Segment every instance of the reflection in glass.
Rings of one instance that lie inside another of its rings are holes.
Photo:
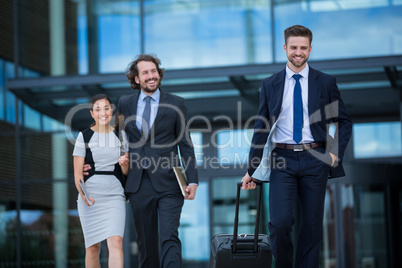
[[[4,119],[5,107],[4,101],[5,83],[5,69],[4,62],[0,57],[0,119]]]
[[[357,224],[355,216],[355,205],[354,201],[355,197],[354,192],[354,186],[349,184],[344,184],[346,185],[342,185],[341,196],[342,221],[343,225],[342,225],[344,237],[344,250],[346,266],[349,267],[354,267],[356,260],[356,252],[355,229],[355,225]]]
[[[51,210],[35,209],[25,209],[20,211],[21,221],[21,245],[22,267],[56,267],[55,260],[55,252],[56,248],[54,244],[56,234],[51,231],[54,223],[54,215]],[[6,206],[0,204],[0,267],[16,267],[16,219],[17,214],[15,210],[6,210]],[[69,259],[68,264],[64,267],[83,267],[84,263],[84,249],[82,233],[80,227],[78,215],[69,215],[68,238],[68,248],[69,252],[75,259]]]
[[[389,157],[402,156],[401,135],[401,122],[379,122],[377,123],[373,123],[353,124],[353,149],[355,158],[366,158]]]
[[[24,126],[31,129],[40,130],[41,126],[41,114],[33,109],[26,105],[23,105],[23,114],[24,112],[23,122]]]
[[[11,123],[15,123],[16,119],[15,114],[16,109],[15,104],[15,95],[8,91],[6,91],[5,97],[7,105],[6,106],[6,121]]]
[[[180,223],[179,234],[182,245],[182,254],[184,261],[207,261],[209,257],[210,242],[209,239],[209,225],[208,186],[208,182],[200,182],[197,191],[195,200],[185,201],[182,211]]]
[[[255,63],[266,63],[272,60],[270,47],[271,43],[270,36],[270,5],[268,0],[258,1],[233,1],[223,0],[219,1],[207,0],[197,0],[193,1],[144,1],[145,13],[144,29],[145,37],[145,52],[156,53],[162,60],[163,66],[170,68],[186,68],[229,65],[237,65]]]
[[[218,153],[219,162],[222,164],[234,164],[241,168],[246,168],[247,166],[248,156],[250,148],[253,130],[249,129],[243,130],[231,130],[219,131],[217,135]]]
[[[212,181],[212,224],[213,226],[212,235],[219,234],[229,234],[233,233],[234,217],[235,213],[236,189],[236,183],[241,181],[241,177],[227,177],[225,178],[214,178]],[[254,233],[256,206],[256,191],[241,191],[239,214],[239,228],[238,233]]]
[[[202,166],[203,164],[203,155],[204,157],[203,150],[203,144],[202,133],[200,132],[191,132],[190,134],[192,142],[193,142],[195,156],[196,158],[197,166]]]
[[[333,184],[327,186],[324,208],[323,229],[323,242],[321,254],[321,267],[335,268],[337,264],[336,244],[335,233],[335,191],[335,187]]]
[[[287,27],[296,24],[301,24],[311,29],[313,33],[312,51],[309,58],[314,60],[367,57],[376,56],[397,55],[402,53],[402,46],[399,45],[402,39],[402,32],[399,25],[402,25],[402,5],[394,1],[383,0],[373,1],[362,1],[339,0],[337,1],[276,1],[274,12],[275,22],[275,62],[286,62],[286,56],[282,49],[284,43],[283,32]]]
[[[11,265],[15,263],[16,257],[16,218],[17,214],[16,210],[7,210],[7,204],[0,204],[0,267],[4,267],[6,263]]]
[[[387,268],[387,247],[386,230],[384,186],[350,185],[346,184],[341,187],[341,203],[343,223],[344,241],[343,245],[345,260],[345,267],[368,267]]]
[[[77,14],[77,21],[78,33],[77,31],[79,74],[96,73],[103,73],[124,72],[128,64],[137,55],[141,53],[140,43],[140,14],[139,1],[115,0],[91,1],[82,1],[78,1]]]

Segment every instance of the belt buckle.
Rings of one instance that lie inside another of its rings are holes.
[[[303,144],[296,144],[298,145],[294,145],[293,150],[294,151],[303,151],[304,149],[304,148]]]

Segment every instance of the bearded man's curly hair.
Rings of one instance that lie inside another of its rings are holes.
[[[140,90],[140,85],[135,81],[135,77],[139,76],[137,64],[142,61],[147,61],[155,63],[158,72],[160,77],[160,81],[162,80],[164,73],[164,68],[160,68],[159,66],[161,62],[155,55],[151,54],[140,54],[137,58],[137,59],[129,63],[129,64],[126,71],[126,75],[129,81],[131,88]]]

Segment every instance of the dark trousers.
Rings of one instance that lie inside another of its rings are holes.
[[[175,191],[157,192],[154,188],[146,170],[143,174],[142,181],[139,190],[135,193],[128,193],[128,196],[133,214],[136,229],[139,252],[139,267],[146,268],[170,267],[174,268],[181,267],[182,263],[181,250],[181,243],[178,236],[178,230],[180,223],[180,216],[184,200],[180,190]]]
[[[298,196],[300,205],[300,226],[298,234],[298,241],[296,253],[295,264],[296,268],[319,268],[319,256],[322,239],[322,227],[324,207],[324,202],[327,182],[330,166],[314,156],[310,152],[306,151],[297,152],[285,149],[275,148],[273,152],[275,156],[270,179],[269,202],[269,207],[270,217],[269,228],[273,254],[276,261],[276,267],[281,268],[293,268],[293,246],[291,238],[292,225],[295,223],[294,208]],[[328,161],[329,153],[322,156]],[[324,153],[322,148],[317,149]]]

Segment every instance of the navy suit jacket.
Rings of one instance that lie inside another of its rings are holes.
[[[326,147],[326,151],[332,153],[340,158],[340,162],[330,169],[329,178],[345,176],[345,173],[342,164],[342,159],[348,142],[352,132],[352,123],[346,109],[337,86],[335,77],[316,70],[309,66],[308,89],[308,109],[311,132],[315,142],[319,143]],[[264,146],[267,140],[271,126],[275,123],[279,116],[281,110],[285,83],[286,70],[284,69],[276,74],[263,80],[261,89],[258,116],[254,126],[254,132],[249,157],[249,165],[248,172],[251,177],[260,163]],[[331,123],[336,125],[336,131],[334,137],[329,136],[329,126]]]
[[[142,140],[142,135],[136,124],[136,120],[137,106],[140,90],[137,90],[134,94],[120,98],[117,110],[118,114],[124,116],[125,123],[124,125],[130,145],[129,151],[130,159],[130,168],[127,178],[125,189],[126,193],[135,193],[139,188],[142,179],[143,167],[146,166],[153,185],[157,191],[161,192],[170,190],[179,189],[173,169],[173,166],[179,166],[180,164],[178,149],[180,150],[180,154],[187,178],[188,183],[194,183],[198,184],[198,175],[193,145],[191,141],[187,125],[187,112],[183,98],[160,90],[160,100],[157,114],[149,135],[146,140]]]

